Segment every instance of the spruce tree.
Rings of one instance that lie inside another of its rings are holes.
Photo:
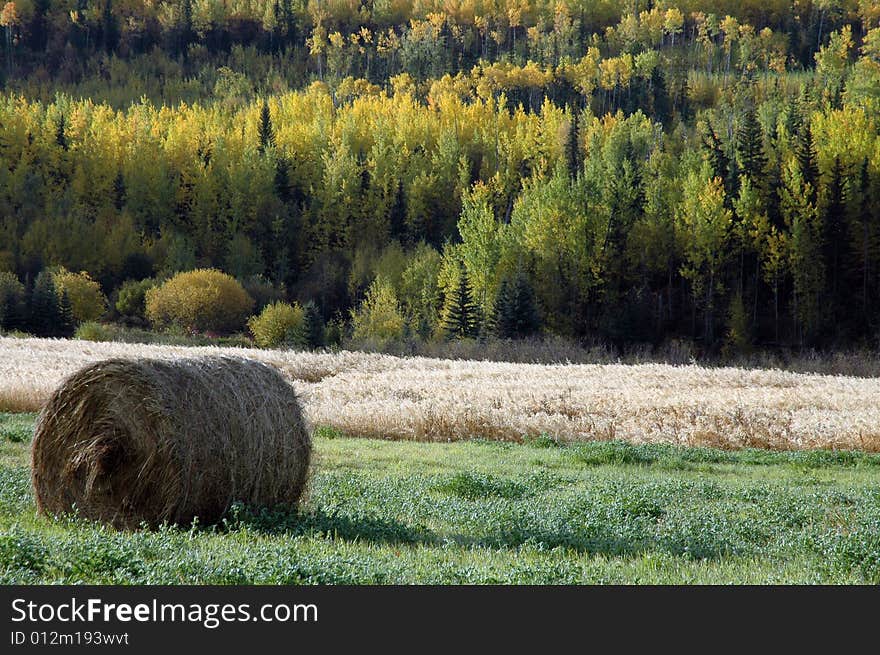
[[[290,188],[289,163],[286,158],[282,156],[278,156],[275,163],[275,171],[273,183],[276,195],[282,202],[287,203],[291,199]]]
[[[319,309],[313,301],[309,301],[304,306],[304,332],[306,342],[309,348],[319,348],[325,346],[325,325]]]
[[[804,182],[810,184],[811,188],[811,193],[808,199],[811,203],[815,201],[818,188],[819,174],[817,159],[817,155],[814,143],[810,123],[807,121],[802,121],[793,144],[793,150],[803,176]]]
[[[859,265],[860,291],[862,310],[863,327],[867,329],[871,315],[870,309],[874,306],[873,298],[875,285],[871,283],[877,271],[875,267],[878,253],[877,244],[878,223],[880,223],[880,213],[872,191],[872,182],[869,170],[869,160],[865,158],[852,185],[848,200],[853,221],[856,227]]]
[[[822,213],[823,243],[825,266],[828,276],[827,280],[832,301],[837,303],[842,271],[842,258],[845,252],[847,233],[845,215],[844,182],[846,174],[838,155],[834,161],[827,186],[825,190],[825,200]]]
[[[66,289],[62,289],[62,293],[58,302],[58,313],[59,319],[58,321],[57,332],[54,336],[69,338],[74,335],[76,324],[69,295]]]
[[[739,171],[748,177],[753,184],[763,186],[763,179],[767,162],[767,158],[764,151],[762,129],[753,106],[750,106],[743,115],[736,132],[737,146],[736,150],[739,161]]]
[[[67,151],[69,146],[66,135],[66,123],[64,115],[62,113],[57,121],[55,131],[55,142],[62,150]]]
[[[449,339],[472,338],[477,335],[479,328],[479,319],[478,310],[473,300],[469,282],[464,264],[459,263],[459,274],[455,286],[447,293],[441,315],[441,327]]]
[[[503,279],[499,287],[495,303],[494,328],[496,334],[499,338],[510,339],[516,339],[531,336],[538,332],[540,325],[540,318],[534,291],[527,276],[522,270],[518,270],[513,276]]]
[[[566,144],[566,154],[569,176],[573,179],[577,178],[583,164],[581,152],[578,118],[577,113],[573,110],[569,109],[570,116],[568,137]]]
[[[22,317],[23,309],[22,304],[24,292],[24,288],[15,276],[10,273],[0,272],[0,331],[4,331],[8,332],[23,327],[22,322]]]
[[[125,205],[126,190],[125,179],[122,170],[120,170],[115,177],[113,185],[113,195],[114,205],[117,210],[121,212]]]
[[[732,199],[738,191],[735,187],[735,182],[731,167],[731,163],[722,143],[715,131],[711,126],[707,126],[706,132],[702,138],[702,145],[706,151],[708,160],[711,167],[713,175],[722,179],[725,187],[726,199],[728,206],[732,201]]]
[[[399,180],[396,188],[394,200],[390,210],[390,237],[403,241],[405,236],[407,207],[406,198],[403,181]]]
[[[271,116],[268,101],[264,100],[261,111],[260,122],[258,130],[259,142],[259,152],[263,153],[267,147],[275,147],[275,136],[271,120]]]
[[[60,332],[63,330],[60,302],[51,273],[43,271],[36,277],[30,300],[30,315],[28,324],[29,332],[41,337],[50,337],[61,336]]]

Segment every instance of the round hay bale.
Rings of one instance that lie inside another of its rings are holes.
[[[119,528],[135,528],[144,523],[154,527],[162,523],[189,524],[196,516],[203,524],[218,521],[236,500],[249,505],[295,507],[305,487],[311,453],[310,433],[294,390],[276,369],[254,360],[228,357],[211,357],[195,359],[139,360],[112,359],[92,364],[69,377],[53,394],[38,417],[32,449],[32,477],[39,511],[55,515],[76,509],[80,516],[107,522]]]

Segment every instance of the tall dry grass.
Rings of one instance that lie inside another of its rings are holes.
[[[250,357],[277,365],[301,394],[309,420],[354,435],[397,439],[446,440],[473,438],[514,440],[546,434],[564,441],[622,439],[634,442],[660,442],[729,448],[756,447],[780,449],[841,448],[880,451],[880,379],[795,373],[783,371],[652,364],[541,365],[415,358],[347,352],[329,354],[218,348],[195,348],[54,340],[0,338],[0,411],[35,411],[63,378],[88,363],[110,357],[176,357],[227,354]]]

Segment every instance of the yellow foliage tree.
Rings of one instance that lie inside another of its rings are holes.
[[[352,312],[353,334],[354,339],[374,339],[382,341],[390,341],[402,337],[405,323],[394,288],[387,280],[380,276],[376,278],[367,291],[365,298],[358,310]]]
[[[66,291],[71,304],[73,317],[77,323],[97,320],[107,310],[107,299],[102,291],[99,283],[92,279],[87,272],[74,273],[62,268],[52,276],[59,298]]]

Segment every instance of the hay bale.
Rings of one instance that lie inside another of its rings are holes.
[[[136,528],[143,522],[153,526],[166,522],[186,525],[196,517],[202,522],[216,522],[236,500],[251,505],[296,507],[306,482],[311,452],[310,434],[295,392],[276,369],[254,360],[228,357],[210,357],[197,359],[139,360],[110,359],[93,364],[72,375],[54,392],[38,417],[32,449],[32,473],[38,509],[53,516],[76,508],[81,516],[104,521],[120,528]]]

